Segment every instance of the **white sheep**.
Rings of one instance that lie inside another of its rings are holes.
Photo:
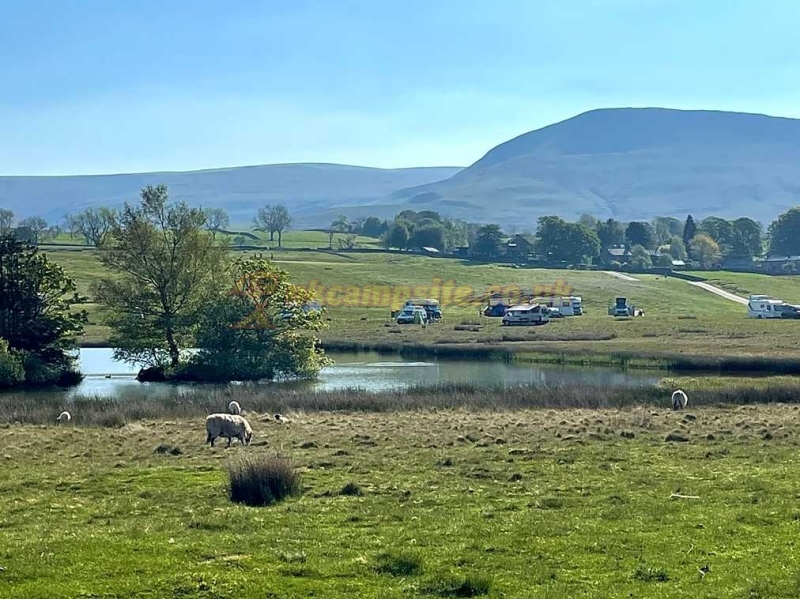
[[[252,439],[253,431],[246,419],[238,415],[218,413],[209,415],[206,419],[207,441],[213,448],[216,437],[226,437],[228,440],[228,447],[231,446],[232,438],[238,438],[241,444],[245,445],[249,445]]]
[[[71,420],[71,416],[69,412],[68,411],[64,411],[57,417],[57,422],[61,423],[62,422],[68,422]]]
[[[228,404],[228,410],[230,414],[236,415],[240,415],[242,410],[240,405],[236,400],[232,401]]]
[[[685,408],[688,402],[688,398],[685,392],[679,389],[673,392],[671,397],[672,405],[672,410],[679,410]]]
[[[285,417],[280,414],[274,414],[274,417],[276,421],[283,424],[287,424],[291,422],[291,420],[290,419]]]

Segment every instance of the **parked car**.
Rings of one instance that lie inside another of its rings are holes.
[[[566,317],[559,307],[548,307],[547,309],[548,315],[550,319],[562,319]]]
[[[407,305],[403,309],[397,316],[396,321],[397,324],[412,324],[416,323],[423,324],[427,324],[428,321],[427,314],[424,308],[415,306]]]

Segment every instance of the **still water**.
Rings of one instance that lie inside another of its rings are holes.
[[[484,360],[428,359],[422,360],[369,352],[359,353],[330,353],[336,364],[323,368],[317,380],[299,383],[263,383],[265,389],[277,385],[299,385],[312,391],[326,391],[356,388],[372,391],[385,391],[415,386],[434,385],[442,383],[467,383],[489,387],[535,384],[544,386],[566,383],[612,386],[637,386],[657,383],[660,376],[651,372],[626,372],[605,368],[582,368],[545,365],[510,364],[499,361]],[[81,396],[106,398],[145,394],[159,396],[180,394],[188,389],[196,389],[196,385],[176,385],[164,383],[140,383],[134,379],[138,368],[113,360],[112,350],[107,348],[87,348],[80,351],[80,369],[86,376],[82,384],[64,393],[67,398]]]

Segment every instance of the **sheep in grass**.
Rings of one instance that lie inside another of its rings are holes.
[[[280,414],[275,414],[274,417],[276,421],[282,424],[288,424],[292,421],[290,419]]]
[[[206,419],[207,441],[213,448],[216,438],[225,436],[228,440],[228,447],[230,447],[233,438],[237,438],[242,445],[249,445],[252,439],[253,431],[246,419],[239,415],[227,414],[211,414]]]
[[[240,405],[236,400],[232,401],[228,404],[228,410],[230,414],[236,415],[240,415],[241,413],[241,407]]]
[[[56,419],[58,423],[67,422],[71,421],[71,414],[67,411],[63,411],[58,417],[57,419]]]
[[[685,392],[679,389],[673,392],[671,397],[672,405],[672,410],[680,410],[686,407],[688,402],[688,398]]]

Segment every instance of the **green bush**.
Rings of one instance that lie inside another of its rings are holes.
[[[0,387],[9,387],[21,384],[25,379],[25,372],[23,366],[22,361],[18,355],[10,352],[6,341],[0,338]]]

